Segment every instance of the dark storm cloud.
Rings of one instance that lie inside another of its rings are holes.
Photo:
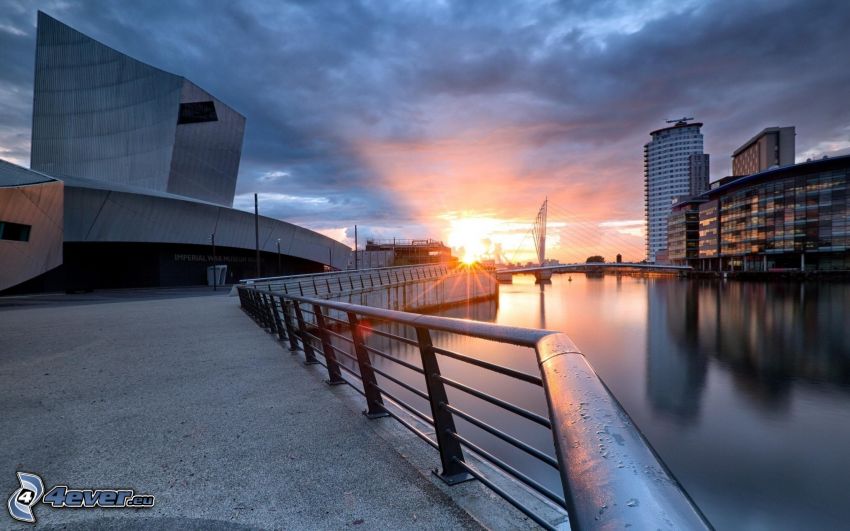
[[[617,215],[628,218],[642,218],[642,145],[665,118],[692,115],[705,123],[706,149],[712,154],[713,178],[728,174],[730,151],[765,125],[796,125],[798,154],[850,147],[850,111],[845,90],[850,84],[850,3],[805,0],[796,2],[567,2],[222,2],[11,2],[0,11],[0,148],[6,157],[26,158],[30,123],[35,11],[38,7],[89,35],[139,59],[190,78],[244,114],[248,122],[237,194],[241,206],[254,191],[286,199],[267,205],[268,212],[318,228],[346,227],[365,220],[377,226],[416,226],[416,198],[382,187],[388,177],[364,155],[363,144],[410,146],[410,150],[473,129],[484,142],[502,131],[520,131],[525,145],[521,167],[530,183],[544,189],[560,185],[546,181],[549,170],[568,164],[586,167],[585,178],[619,191]],[[422,183],[423,188],[452,186],[440,180]]]

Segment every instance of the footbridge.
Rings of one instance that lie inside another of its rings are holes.
[[[500,282],[511,282],[513,274],[532,274],[536,277],[538,282],[548,281],[553,273],[572,272],[641,271],[650,271],[664,273],[675,273],[693,270],[691,266],[686,266],[637,262],[590,262],[559,264],[547,264],[546,255],[547,227],[548,213],[551,204],[546,197],[540,208],[530,231],[533,241],[536,253],[537,264],[523,267],[506,267],[497,269],[496,276]],[[585,235],[586,239],[593,234]]]
[[[495,275],[500,282],[510,282],[514,274],[532,274],[540,280],[549,279],[553,273],[582,272],[624,272],[635,271],[667,273],[679,273],[691,271],[692,266],[659,264],[619,262],[610,263],[602,262],[587,262],[582,263],[556,264],[513,268],[497,269]]]

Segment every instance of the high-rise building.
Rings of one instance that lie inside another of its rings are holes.
[[[644,147],[645,205],[647,257],[648,262],[656,262],[656,255],[667,247],[667,220],[675,199],[693,195],[702,191],[696,189],[692,182],[698,183],[700,187],[707,185],[708,165],[708,157],[703,155],[703,136],[700,131],[702,123],[689,123],[689,119],[685,118],[674,122],[672,126],[650,132],[652,139]],[[704,172],[705,182],[701,176]]]
[[[772,167],[792,165],[795,160],[795,127],[767,127],[736,150],[732,156],[732,162],[733,176],[742,176],[754,174]]]
[[[689,157],[690,195],[698,195],[709,190],[709,154],[705,154],[693,153]]]

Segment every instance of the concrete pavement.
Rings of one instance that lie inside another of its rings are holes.
[[[243,314],[234,298],[214,296],[114,301],[81,305],[49,304],[10,308],[0,312],[0,496],[3,505],[0,528],[16,527],[4,508],[7,498],[17,487],[16,470],[39,473],[48,488],[61,483],[76,488],[128,487],[157,498],[153,509],[54,509],[42,504],[36,505],[37,528],[106,529],[335,529],[478,528],[478,523],[430,479],[378,434],[374,425],[390,420],[369,421],[346,405],[348,389],[320,384],[322,367],[302,365]],[[428,461],[439,462],[435,452]]]

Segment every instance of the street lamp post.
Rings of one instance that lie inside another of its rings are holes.
[[[217,291],[217,271],[216,262],[215,237],[215,233],[212,233],[210,237],[212,248],[213,273],[213,283],[214,291]]]
[[[277,276],[281,276],[281,258],[280,243],[281,241],[279,237],[276,242],[277,244]]]

